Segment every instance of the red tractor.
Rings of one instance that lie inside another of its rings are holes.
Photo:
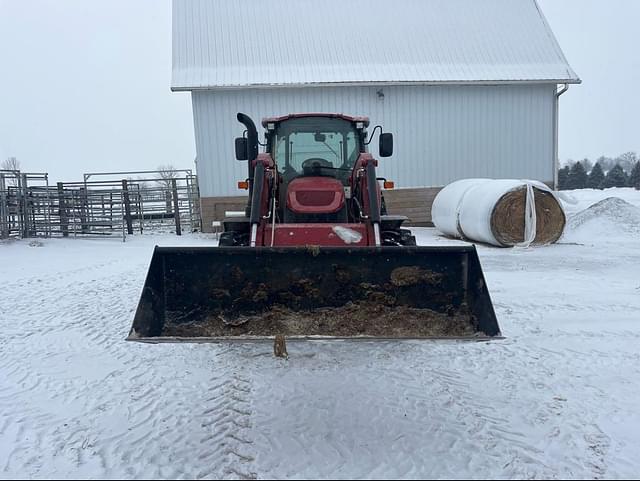
[[[368,118],[333,114],[299,114],[265,119],[265,152],[259,153],[258,132],[252,120],[242,113],[237,118],[246,127],[246,134],[235,142],[236,158],[248,161],[248,179],[239,183],[250,191],[245,216],[227,218],[217,247],[156,247],[128,339],[147,342],[243,340],[273,338],[459,338],[486,339],[501,335],[474,245],[419,246],[409,230],[400,228],[407,217],[387,215],[376,171],[377,161],[366,149],[372,138],[367,134]],[[379,155],[387,158],[394,151],[392,134],[379,134]]]
[[[248,180],[239,184],[249,188],[249,201],[245,218],[228,218],[223,222],[224,231],[220,239],[220,246],[302,246],[307,245],[330,246],[414,246],[416,242],[410,231],[400,227],[407,217],[387,214],[379,182],[391,185],[376,175],[377,160],[369,153],[367,147],[371,139],[367,139],[368,118],[334,114],[296,114],[264,119],[262,124],[265,129],[265,153],[258,153],[258,135],[254,122],[246,115],[239,113],[237,118],[246,127],[246,136],[236,139],[236,156],[238,160],[248,160]],[[393,138],[391,133],[381,133],[379,137],[379,152],[381,157],[390,157],[393,151]]]

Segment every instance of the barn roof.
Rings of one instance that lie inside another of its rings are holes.
[[[172,90],[185,90],[226,88],[350,84],[508,83],[523,82],[580,83],[580,79],[569,65],[535,0],[190,0],[173,0],[173,63]]]

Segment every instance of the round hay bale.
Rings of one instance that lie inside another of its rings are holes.
[[[527,189],[524,185],[519,188],[505,193],[496,203],[491,213],[490,220],[491,231],[496,240],[503,246],[514,246],[524,241],[525,221],[525,212]],[[566,217],[562,208],[553,194],[549,191],[533,187],[536,215],[536,234],[533,245],[542,245],[556,242],[562,235],[566,222]]]
[[[532,186],[536,215],[534,246],[556,242],[562,235],[566,222],[566,218],[561,205],[551,190],[544,184],[537,181],[510,179],[464,179],[448,185],[439,192],[434,201],[432,209],[432,219],[436,228],[446,235],[504,247],[509,247],[525,243],[526,207],[528,186]]]

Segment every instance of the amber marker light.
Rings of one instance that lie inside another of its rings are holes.
[[[394,189],[395,185],[393,181],[386,181],[386,179],[383,183],[384,189]]]
[[[249,182],[247,181],[238,181],[238,189],[244,190],[248,190],[249,188]]]

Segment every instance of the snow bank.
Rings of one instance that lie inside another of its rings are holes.
[[[640,208],[633,205],[618,197],[608,197],[573,215],[569,219],[564,239],[570,241],[588,243],[597,240],[618,239],[622,237],[630,237],[640,240]]]
[[[611,197],[617,197],[636,207],[640,208],[640,191],[630,188],[609,188],[604,190],[594,189],[589,189],[567,190],[557,192],[556,195],[562,202],[564,209],[568,216],[575,214],[589,207],[598,202]]]

